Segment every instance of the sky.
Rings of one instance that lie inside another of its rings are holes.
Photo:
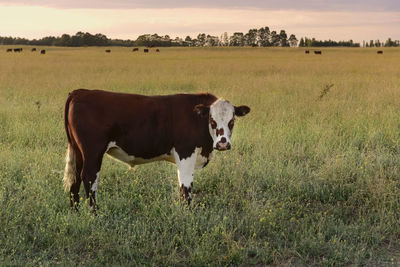
[[[268,26],[272,30],[279,32],[282,28],[288,34],[295,34],[298,39],[303,36],[312,37],[318,39],[347,40],[352,39],[357,42],[379,39],[383,41],[390,37],[395,40],[400,40],[400,0],[261,0],[204,0],[200,1],[184,0],[82,0],[0,0],[0,36],[26,37],[30,39],[48,36],[59,36],[64,33],[73,34],[79,31],[105,34],[108,38],[136,39],[140,34],[155,33],[162,35],[178,36],[183,38],[187,36],[196,37],[199,33],[203,33],[219,36],[225,32],[231,35],[235,32],[246,32],[250,29]]]

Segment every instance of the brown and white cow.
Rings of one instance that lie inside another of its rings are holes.
[[[195,170],[206,166],[212,156],[214,150],[229,150],[231,146],[231,137],[235,121],[235,116],[243,116],[250,112],[250,108],[246,106],[233,106],[230,102],[218,98],[211,94],[182,94],[159,96],[147,96],[132,94],[118,93],[96,90],[79,89],[70,93],[65,104],[65,126],[68,142],[64,180],[65,189],[70,192],[70,205],[79,204],[79,190],[82,180],[91,207],[95,208],[99,176],[103,155],[106,154],[131,166],[162,160],[177,164],[180,191],[189,204],[192,198],[193,174]]]

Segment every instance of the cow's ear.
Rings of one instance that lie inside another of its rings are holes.
[[[235,115],[238,116],[244,116],[250,112],[250,108],[247,106],[240,106],[236,107],[236,106],[234,107],[235,111]]]
[[[201,117],[207,117],[209,116],[209,112],[210,108],[209,106],[206,106],[202,104],[199,104],[194,107],[194,112]]]

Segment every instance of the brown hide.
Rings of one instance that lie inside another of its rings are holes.
[[[92,155],[105,154],[108,143],[113,141],[129,155],[146,159],[150,159],[168,153],[174,148],[181,159],[189,157],[197,147],[202,147],[202,156],[208,156],[212,151],[212,139],[209,133],[208,124],[208,119],[197,115],[193,110],[196,105],[201,104],[209,106],[218,98],[210,94],[182,94],[162,96],[147,96],[131,94],[109,92],[100,90],[93,90],[79,89],[70,93],[66,105],[66,123],[67,135],[71,136],[71,142],[77,144],[84,157],[88,157]]]

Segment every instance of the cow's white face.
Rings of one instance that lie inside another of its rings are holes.
[[[229,150],[231,147],[231,138],[233,130],[234,124],[234,106],[226,100],[218,100],[210,106],[209,119],[209,128],[210,134],[213,140],[213,148],[220,150]]]
[[[250,108],[246,106],[241,106],[237,107],[233,106],[230,102],[222,99],[219,99],[210,106],[199,105],[195,107],[195,111],[200,115],[204,117],[208,117],[209,121],[209,131],[211,136],[213,140],[213,148],[219,150],[229,150],[232,146],[231,142],[231,138],[234,126],[235,120],[235,116],[243,116],[250,112]]]

